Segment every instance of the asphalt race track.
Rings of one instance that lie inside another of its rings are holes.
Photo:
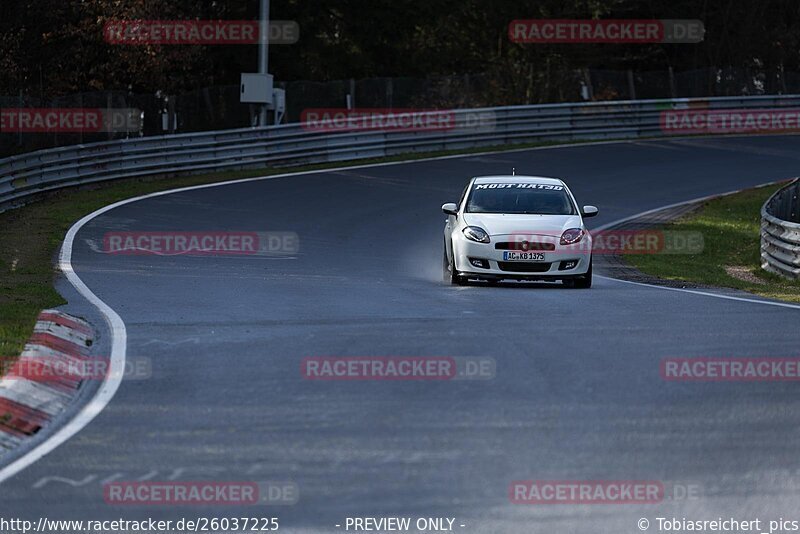
[[[592,290],[569,290],[545,284],[453,287],[441,283],[443,202],[456,201],[469,176],[516,172],[566,178],[580,204],[597,204],[601,216],[588,221],[594,227],[659,206],[800,175],[800,137],[774,136],[663,140],[589,145],[470,156],[318,173],[199,189],[142,200],[111,210],[86,225],[76,239],[72,265],[86,284],[124,319],[128,332],[128,358],[151,358],[153,378],[124,382],[111,403],[85,430],[0,487],[2,508],[19,518],[83,519],[271,515],[289,532],[337,532],[347,516],[453,517],[460,532],[638,532],[637,519],[657,516],[775,518],[796,513],[800,473],[800,396],[794,383],[678,383],[661,380],[658,363],[664,357],[800,356],[800,310],[665,290],[596,277]],[[299,486],[300,502],[266,509],[111,506],[103,500],[104,481],[141,479],[290,480]],[[109,231],[243,230],[297,232],[301,251],[295,258],[117,256],[95,252],[90,245]],[[493,358],[497,367],[494,379],[443,381],[309,381],[300,376],[300,359],[309,356],[444,356]],[[649,505],[511,505],[509,483],[524,480],[660,480],[692,494]]]

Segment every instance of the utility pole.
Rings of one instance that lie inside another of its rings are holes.
[[[268,75],[269,47],[269,18],[270,0],[260,0],[259,47],[258,61],[259,67],[258,73],[264,75]],[[267,113],[268,107],[265,103],[260,106],[259,122],[259,126],[267,126]]]
[[[268,50],[270,37],[269,0],[260,0],[259,32],[258,47],[258,70],[254,73],[241,73],[240,102],[250,105],[251,125],[263,127],[267,126],[268,110],[274,109],[276,122],[282,118],[285,111],[285,94],[282,90],[274,88],[273,78],[268,72]]]

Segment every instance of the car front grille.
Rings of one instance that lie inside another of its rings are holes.
[[[500,270],[508,272],[540,273],[549,271],[551,266],[551,262],[505,262],[497,261]]]
[[[556,249],[555,244],[551,243],[531,242],[499,242],[495,244],[495,250],[511,250],[534,251],[552,251]]]

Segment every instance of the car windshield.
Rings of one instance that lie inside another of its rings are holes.
[[[576,211],[572,201],[563,186],[554,186],[539,184],[478,184],[472,190],[467,202],[466,211],[472,213],[538,214],[543,215],[574,215]]]

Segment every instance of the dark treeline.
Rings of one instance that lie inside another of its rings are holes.
[[[512,80],[538,73],[585,68],[661,70],[671,67],[676,71],[714,67],[734,67],[764,71],[800,71],[800,2],[793,0],[387,0],[272,0],[271,18],[298,21],[302,36],[297,44],[271,46],[270,69],[278,81],[325,80],[387,76],[422,77],[482,72]],[[238,83],[239,73],[256,70],[256,46],[113,46],[104,42],[102,31],[105,22],[114,19],[257,19],[259,0],[0,0],[0,95],[27,94],[44,97],[87,91],[118,90],[177,93],[200,87]],[[701,19],[706,26],[705,42],[696,44],[616,45],[612,44],[530,45],[510,43],[507,36],[508,22],[518,18],[576,18]]]

